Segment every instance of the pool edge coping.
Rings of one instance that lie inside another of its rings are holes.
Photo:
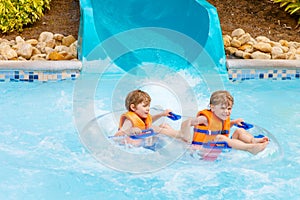
[[[58,61],[47,61],[49,60],[43,61],[14,61],[8,60],[10,61],[0,61],[0,70],[45,70],[49,71],[49,70],[53,71],[68,70],[81,70],[83,66],[82,65],[82,61],[78,60]],[[229,69],[272,69],[276,68],[285,69],[300,69],[300,60],[279,60],[245,59],[226,59],[226,68]]]
[[[227,69],[300,69],[300,60],[274,60],[254,59],[227,59],[226,61],[226,65]]]
[[[82,68],[82,62],[80,61],[75,60],[61,61],[43,61],[45,60],[39,61],[12,61],[8,60],[10,61],[0,61],[0,70],[26,70],[31,71],[29,70],[40,71],[54,71],[73,70],[79,70],[79,72]]]

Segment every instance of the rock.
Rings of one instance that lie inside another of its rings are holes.
[[[243,45],[250,41],[251,37],[249,33],[245,33],[247,34],[244,34],[237,39],[240,41],[241,45]]]
[[[37,48],[43,53],[44,53],[47,51],[45,50],[46,46],[46,42],[38,42],[37,46],[36,44],[36,48]]]
[[[47,42],[53,39],[54,38],[54,34],[50,32],[42,32],[39,37],[38,40],[40,42]]]
[[[251,54],[251,58],[254,59],[271,59],[271,55],[264,53],[263,53],[259,51],[255,51],[255,52]]]
[[[25,41],[22,37],[18,36],[15,38],[16,44],[25,43]]]
[[[13,49],[7,44],[4,44],[0,45],[0,54],[2,55],[2,59],[0,60],[10,60],[18,57],[18,56],[17,52]]]
[[[54,39],[52,39],[50,40],[46,42],[45,41],[46,47],[54,48],[56,45],[56,43]]]
[[[240,41],[234,38],[233,38],[231,42],[231,46],[237,48],[238,48],[242,45]]]
[[[273,46],[271,52],[272,58],[277,59],[274,57],[278,57],[277,56],[284,53],[282,49],[278,46],[275,46],[274,48]]]
[[[288,57],[286,53],[284,53],[280,54],[272,55],[272,59],[288,59]]]
[[[54,34],[53,38],[58,41],[62,41],[62,40],[64,37],[64,35],[60,34]]]
[[[63,45],[59,45],[55,47],[54,50],[58,52],[64,51],[68,52],[69,51],[69,47]]]
[[[223,35],[223,42],[225,47],[229,47],[231,44],[231,42],[232,38],[228,35]]]
[[[50,60],[65,60],[63,55],[62,55],[58,52],[56,51],[52,51],[54,52],[50,52],[47,56],[47,59]]]
[[[43,54],[44,53],[47,55],[54,51],[54,49],[49,47],[45,47]]]
[[[34,39],[28,39],[30,40],[26,40],[26,44],[27,43],[31,45],[34,46],[38,44],[38,40]]]
[[[251,53],[245,52],[243,52],[243,54],[242,58],[247,59],[251,59]]]
[[[52,52],[46,56],[47,59],[52,60],[69,60],[73,59],[72,55],[70,53],[66,52],[60,52],[54,51]]]
[[[279,42],[281,45],[282,46],[288,47],[289,45],[288,41],[286,40],[280,40]]]
[[[281,47],[285,54],[286,53],[289,51],[289,48],[285,46],[281,46]]]
[[[235,53],[237,50],[237,48],[231,47],[227,47],[225,48],[226,54],[231,55],[235,54]]]
[[[245,31],[243,29],[239,28],[237,29],[236,29],[232,32],[231,36],[234,37],[239,37],[245,34]]]
[[[7,60],[9,59],[5,56],[0,54],[0,60]]]
[[[253,45],[253,47],[257,50],[267,53],[271,53],[272,49],[271,45],[268,43],[262,42],[258,42],[258,43]]]
[[[240,50],[238,50],[235,52],[235,56],[239,57],[243,57],[243,54],[244,52]]]
[[[243,45],[237,49],[247,52],[253,52],[253,48],[254,50],[253,45],[249,44],[245,44]]]
[[[76,39],[71,35],[68,36],[63,38],[62,41],[62,45],[69,47],[72,43],[76,41]]]
[[[270,41],[270,39],[264,36],[259,36],[254,39],[258,42],[269,43]]]
[[[39,54],[41,54],[41,52],[38,48],[34,47],[32,49],[32,56]]]
[[[46,60],[46,54],[37,54],[33,56],[29,59],[32,60]]]
[[[26,59],[30,59],[31,55],[32,57],[33,47],[29,44],[24,42],[23,44],[20,44],[15,47],[17,47],[16,51],[18,55],[19,56],[20,56]]]
[[[26,59],[20,56],[20,57],[17,58],[18,61],[26,61]]]
[[[69,53],[72,53],[70,54],[74,57],[72,58],[77,58],[77,41],[76,41],[70,45],[69,49]]]

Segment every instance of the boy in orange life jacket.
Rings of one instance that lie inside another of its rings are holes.
[[[230,93],[224,90],[214,92],[211,96],[210,101],[210,109],[198,112],[197,117],[193,118],[187,120],[182,123],[180,132],[185,140],[190,141],[190,127],[194,125],[194,133],[192,143],[197,146],[209,141],[225,141],[231,147],[235,149],[247,151],[253,154],[257,154],[265,149],[269,141],[267,137],[259,138],[255,138],[243,128],[239,128],[233,133],[232,138],[229,138],[229,131],[231,127],[235,124],[242,125],[243,119],[239,118],[240,119],[230,120],[230,116],[234,100]]]
[[[156,115],[151,116],[149,112],[150,110],[150,106],[151,98],[148,93],[145,92],[140,90],[134,90],[128,94],[125,101],[125,105],[128,112],[124,113],[120,118],[119,130],[118,131],[115,135],[116,136],[127,135],[135,135],[142,134],[142,130],[153,128],[155,132],[159,132],[163,129],[166,129],[164,128],[160,128],[152,127],[152,122],[153,122],[164,116],[168,116],[171,111],[171,110],[168,109]]]

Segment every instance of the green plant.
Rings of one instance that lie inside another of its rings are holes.
[[[276,3],[280,3],[280,7],[285,7],[285,11],[292,15],[293,14],[297,15],[299,16],[298,21],[298,25],[300,25],[300,0],[271,0]]]
[[[23,27],[27,25],[32,24],[41,18],[45,9],[50,9],[50,4],[51,0],[0,0],[0,29],[2,33],[15,31],[16,30],[20,32],[23,31]]]

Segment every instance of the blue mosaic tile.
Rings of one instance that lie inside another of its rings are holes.
[[[74,80],[80,75],[80,71],[78,70],[74,70],[56,71],[58,72],[50,71],[28,71],[18,70],[20,71],[14,70],[0,70],[0,82],[8,82],[6,81],[15,82],[21,81],[23,82],[27,82],[41,81],[43,82],[52,81],[68,80],[66,79]],[[64,76],[61,75],[64,74]]]
[[[234,81],[240,80],[261,79],[281,80],[289,80],[300,79],[300,69],[275,69],[271,70],[265,69],[237,69],[231,70],[231,68],[228,72],[229,80]]]
[[[259,76],[260,79],[263,79],[264,78],[264,74],[260,73]]]

